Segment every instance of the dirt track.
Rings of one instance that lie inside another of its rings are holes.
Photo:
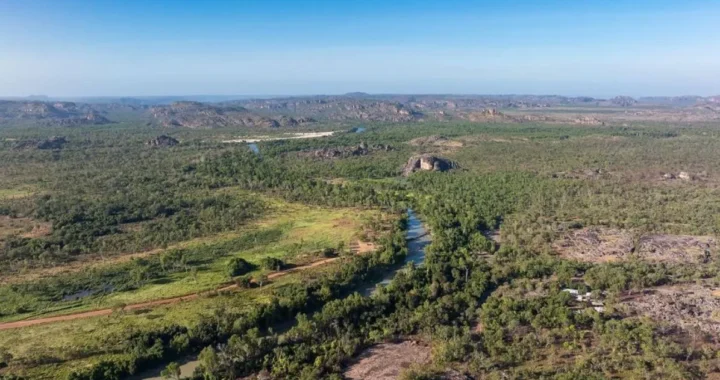
[[[58,316],[48,317],[4,323],[0,323],[0,330],[12,329],[49,323],[65,321],[109,315],[113,313],[113,308],[109,308]],[[158,300],[128,305],[123,308],[123,310],[138,310],[181,302],[195,299],[208,292],[200,292],[187,295]],[[340,259],[336,257],[317,261],[307,265],[291,268],[284,271],[276,272],[268,275],[269,280],[283,276],[292,273],[324,265]],[[223,291],[232,290],[239,287],[235,284],[231,284],[215,289],[215,291]]]

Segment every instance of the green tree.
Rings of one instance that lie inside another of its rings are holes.
[[[167,367],[161,372],[161,376],[165,379],[174,380],[180,380],[181,374],[181,369],[178,363],[174,362],[172,362],[167,365]]]
[[[233,257],[235,258],[230,259],[227,265],[227,270],[230,277],[240,276],[250,272],[253,268],[252,264],[243,259],[238,257]]]

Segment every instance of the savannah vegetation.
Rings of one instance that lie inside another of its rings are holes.
[[[718,236],[720,196],[714,163],[720,160],[720,136],[712,126],[645,124],[598,126],[447,122],[399,125],[369,124],[365,133],[340,133],[328,138],[261,142],[259,156],[243,145],[219,142],[236,131],[171,131],[182,143],[172,148],[152,148],[142,143],[159,131],[124,124],[63,130],[0,129],[0,216],[28,224],[24,230],[0,231],[0,269],[2,273],[0,319],[7,321],[111,306],[117,309],[112,316],[0,331],[0,373],[7,378],[121,379],[148,368],[165,367],[168,377],[177,376],[176,363],[190,355],[198,357],[196,379],[226,379],[263,373],[279,379],[341,379],[345,367],[372,344],[415,337],[432,346],[432,363],[404,374],[406,379],[436,379],[450,368],[473,378],[529,378],[574,379],[637,378],[700,379],[720,370],[720,347],[714,339],[625,312],[623,297],[649,288],[691,282],[718,285],[718,262],[714,251],[708,262],[668,263],[634,259],[611,262],[578,262],[561,257],[552,246],[565,232],[594,226],[618,228],[640,236],[662,234]],[[369,296],[359,293],[363,286],[402,264],[407,251],[405,209],[415,209],[433,235],[423,264],[398,271],[390,285]],[[461,168],[447,173],[421,172],[401,179],[402,165],[415,153],[429,153],[455,160]],[[392,149],[355,157],[321,160],[297,153],[325,147],[352,146],[362,143],[391,145]],[[159,288],[166,296],[205,291],[197,300],[146,311],[124,311],[122,305],[151,299]],[[70,142],[58,151],[15,150],[12,139],[65,134]],[[331,265],[270,280],[271,273],[329,257],[338,257]],[[565,288],[588,292],[603,300],[603,312],[575,301]],[[407,141],[437,134],[460,143],[453,146],[415,146]],[[373,241],[377,250],[356,256],[347,248],[352,240]],[[664,179],[664,173],[690,172],[690,180]],[[211,291],[224,283],[238,283],[240,290],[224,292]],[[84,292],[90,294],[79,299],[66,298]],[[50,339],[43,350],[36,342]]]

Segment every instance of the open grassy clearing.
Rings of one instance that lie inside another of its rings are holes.
[[[114,355],[124,355],[114,351],[122,351],[123,336],[129,332],[155,331],[165,326],[176,324],[190,328],[194,326],[202,315],[211,315],[222,308],[223,312],[241,311],[250,305],[267,302],[271,293],[289,284],[312,281],[327,272],[337,269],[338,264],[333,264],[326,267],[320,267],[309,271],[293,273],[272,281],[264,287],[224,293],[214,296],[207,296],[189,301],[152,309],[127,312],[118,312],[108,316],[55,323],[11,330],[0,331],[0,347],[7,347],[17,362],[21,364],[21,368],[10,368],[15,373],[19,373],[32,378],[47,379],[54,379],[65,376],[74,370]]]
[[[227,262],[235,256],[257,264],[264,258],[274,257],[295,265],[306,264],[322,257],[321,251],[327,248],[348,247],[361,238],[363,223],[382,215],[378,211],[354,209],[333,209],[307,206],[275,200],[270,215],[238,231],[229,232],[184,243],[182,247],[190,249],[206,245],[221,244],[253,232],[276,231],[280,233],[277,239],[250,249],[226,252],[222,256],[208,259],[185,269],[166,275],[132,291],[103,293],[98,295],[84,294],[85,290],[78,292],[86,296],[78,300],[52,301],[27,293],[15,291],[15,286],[5,285],[0,288],[6,302],[4,309],[10,311],[14,304],[17,310],[29,309],[37,311],[29,313],[17,313],[6,315],[2,321],[17,320],[40,315],[44,316],[77,312],[174,297],[214,289],[230,281],[227,271]],[[256,269],[251,275],[259,274],[262,269]],[[77,275],[69,273],[58,276],[64,277]],[[101,269],[104,265],[100,262],[95,269]],[[119,265],[115,260],[108,265]],[[151,253],[157,255],[161,251]]]

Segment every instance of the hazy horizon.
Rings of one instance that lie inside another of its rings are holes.
[[[675,94],[637,95],[621,93],[604,95],[548,93],[414,93],[410,92],[402,93],[372,93],[361,91],[354,91],[342,93],[308,93],[286,94],[180,94],[158,95],[76,95],[72,96],[39,94],[0,96],[0,100],[40,100],[44,99],[55,100],[62,100],[66,99],[72,101],[84,100],[119,99],[139,99],[186,98],[204,98],[251,99],[258,99],[325,96],[342,96],[354,93],[364,93],[370,96],[450,96],[468,97],[497,96],[559,96],[571,98],[576,97],[589,97],[597,99],[608,99],[619,96],[629,96],[636,99],[658,97],[656,98],[687,97],[711,97],[720,96],[720,89],[718,93],[700,94]]]
[[[45,95],[55,98],[207,96],[261,97],[341,94],[358,91],[376,94],[513,94],[609,97],[619,95],[640,96],[712,96],[720,94],[720,3],[694,0],[683,2],[656,0],[570,3],[552,0],[540,4],[527,0],[492,2],[407,0],[352,3],[331,1],[251,0],[240,2],[130,1],[32,0],[20,2],[0,2],[0,97]]]

